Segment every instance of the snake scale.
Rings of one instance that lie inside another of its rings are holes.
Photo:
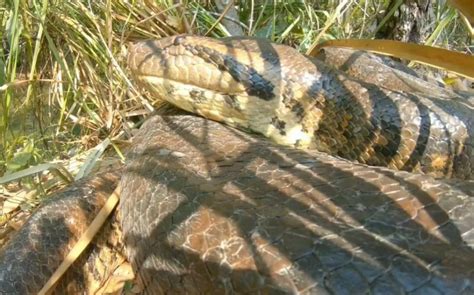
[[[350,77],[318,60],[301,55],[292,49],[257,39],[234,39],[220,40],[191,36],[179,36],[134,44],[130,49],[129,64],[133,75],[151,93],[184,109],[232,126],[262,134],[277,142],[205,119],[189,115],[155,116],[146,121],[134,139],[121,180],[121,228],[128,258],[132,263],[140,293],[238,294],[279,294],[286,293],[321,294],[474,294],[474,184],[472,178],[473,108],[469,101],[459,97],[446,99],[450,94],[433,86],[433,91],[398,91]],[[104,186],[98,184],[97,176],[74,185],[55,197],[34,215],[0,256],[0,293],[13,294],[36,293],[58,263],[51,255],[59,257],[76,237],[68,208],[79,207],[93,215],[102,192],[108,192],[123,172],[117,171],[103,177]],[[68,274],[57,293],[74,290],[93,293],[83,281],[98,281],[101,274],[93,268],[104,246],[91,248],[82,261],[84,266],[75,266],[70,273],[93,272],[81,276]],[[69,198],[81,200],[57,210],[62,201]],[[454,179],[437,180],[433,176]]]
[[[226,124],[260,133],[281,144],[314,149],[371,165],[426,173],[439,177],[471,178],[474,161],[474,120],[472,104],[409,93],[387,90],[369,83],[351,78],[319,61],[300,54],[290,47],[270,43],[262,39],[226,39],[222,41],[194,36],[179,36],[138,43],[130,49],[129,64],[135,77],[142,82],[151,93],[183,109]]]

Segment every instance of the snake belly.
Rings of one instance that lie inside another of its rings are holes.
[[[199,114],[207,118],[265,135],[278,143],[304,149],[312,149],[375,166],[385,166],[393,169],[427,173],[435,177],[453,177],[471,180],[474,164],[473,148],[474,140],[474,108],[469,101],[452,100],[413,92],[394,91],[350,77],[318,60],[301,54],[289,47],[270,43],[263,39],[254,38],[226,39],[221,40],[195,36],[184,35],[136,43],[130,46],[128,62],[134,77],[152,94],[185,110]]]

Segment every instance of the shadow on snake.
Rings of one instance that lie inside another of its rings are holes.
[[[415,240],[423,239],[432,241],[440,246],[437,250],[456,251],[462,240],[461,233],[454,227],[442,228],[450,218],[443,209],[429,201],[430,197],[418,187],[386,170],[381,171],[412,192],[422,204],[430,205],[426,211],[439,226],[443,235],[442,239],[431,234],[404,212],[402,208],[395,209],[398,215],[407,217],[399,220],[400,224],[394,225],[392,215],[383,225],[383,217],[378,216],[379,220],[371,224],[364,224],[368,212],[349,216],[361,224],[363,228],[350,228],[337,218],[329,221],[326,216],[313,212],[300,217],[298,213],[312,211],[308,205],[286,195],[250,170],[240,172],[248,175],[248,182],[244,181],[237,183],[239,189],[252,203],[245,202],[229,195],[227,202],[234,202],[233,211],[223,210],[214,198],[200,196],[197,189],[189,188],[180,181],[161,183],[167,176],[150,171],[165,171],[158,162],[153,163],[153,155],[159,154],[159,147],[150,146],[142,153],[147,156],[146,167],[130,167],[126,172],[139,178],[148,179],[152,183],[166,185],[167,189],[184,195],[186,200],[156,225],[148,236],[130,236],[126,239],[133,242],[127,243],[136,252],[140,262],[156,259],[162,264],[177,265],[177,269],[189,269],[194,264],[203,262],[197,254],[167,243],[165,238],[200,207],[206,207],[232,221],[245,233],[249,231],[249,220],[240,220],[233,214],[234,210],[254,208],[258,216],[258,210],[271,210],[262,194],[271,194],[272,203],[285,203],[286,211],[274,222],[290,224],[299,231],[295,234],[272,232],[265,237],[271,245],[291,261],[296,259],[295,264],[302,274],[309,277],[314,281],[329,280],[331,286],[347,286],[347,279],[359,279],[355,271],[352,277],[345,277],[346,273],[341,273],[339,277],[336,269],[349,263],[353,263],[379,273],[373,277],[383,276],[387,261],[377,261],[377,255],[394,257],[394,266],[410,269],[410,277],[403,278],[412,282],[414,290],[417,284],[430,276],[421,264],[434,265],[438,262],[429,258],[436,253],[421,253],[421,249],[411,249],[409,244],[391,236],[399,231]],[[340,187],[333,187],[329,178],[322,174],[318,174],[318,178],[304,171],[291,168],[292,164],[283,158],[278,158],[270,149],[259,154],[273,155],[265,160],[280,164],[281,169],[300,179],[303,186],[309,186],[323,194],[338,208],[344,208],[350,198],[331,198]],[[246,243],[251,246],[257,263],[257,271],[228,269],[223,265],[208,261],[204,263],[209,273],[217,277],[219,273],[234,272],[233,278],[238,276],[241,289],[246,281],[257,281],[260,274],[271,279],[269,268],[258,255],[252,240],[247,236]],[[332,233],[342,233],[345,239],[352,249],[357,249],[374,257],[374,261],[365,261],[328,239],[316,234],[302,223],[299,217],[309,219],[310,223]],[[341,170],[337,172],[349,183],[357,183],[358,190],[367,191],[367,197],[373,202],[383,204],[387,202],[383,199],[391,199],[366,180]],[[154,269],[144,264],[135,270],[144,274],[146,282],[148,277],[160,282],[161,287],[170,287],[183,280],[178,273]],[[212,181],[226,176],[213,172],[216,177],[210,180],[194,175],[191,183],[210,184],[216,194],[227,184]],[[206,134],[199,135],[183,132],[182,139],[204,152]],[[319,241],[317,246],[321,257],[308,253],[307,241]],[[314,167],[322,171],[338,169],[330,165],[315,160]],[[178,179],[187,179],[186,166],[180,166],[174,173]],[[304,151],[293,151],[281,148],[286,156],[303,155]],[[247,154],[244,159],[239,157],[229,160],[234,163],[251,162]],[[374,233],[386,239],[391,243],[380,242],[367,232]],[[474,257],[473,251],[467,250],[458,255],[468,257]],[[280,282],[274,281],[270,285],[281,286],[280,292],[288,292]],[[345,188],[350,195],[354,191],[354,187]],[[178,128],[171,122],[170,129]],[[369,214],[384,214],[378,211]],[[322,211],[329,209],[320,206]],[[367,247],[368,239],[372,245]],[[327,211],[329,216],[334,212]],[[351,212],[340,212],[349,215]],[[392,202],[389,206],[397,206]]]
[[[217,194],[224,194],[218,198],[202,195],[196,187],[179,181],[165,183],[166,177],[161,171],[166,171],[155,157],[160,153],[159,145],[147,147],[143,154],[147,156],[147,164],[141,167],[129,167],[127,173],[159,185],[183,195],[186,199],[177,208],[152,227],[149,235],[129,235],[127,246],[133,248],[138,259],[134,265],[136,271],[146,283],[160,282],[158,288],[168,289],[184,281],[179,272],[168,271],[164,269],[191,269],[200,265],[217,280],[218,275],[230,273],[241,284],[234,287],[244,291],[250,291],[263,275],[275,291],[288,292],[284,281],[278,281],[271,274],[271,266],[267,265],[250,236],[245,234],[241,235],[253,254],[257,269],[232,269],[223,264],[204,260],[197,254],[167,242],[167,237],[200,208],[205,207],[233,222],[244,234],[254,227],[252,216],[236,215],[234,210],[247,211],[257,214],[270,211],[272,204],[285,204],[284,212],[276,212],[273,221],[296,230],[289,232],[271,231],[272,225],[264,225],[265,231],[259,234],[284,257],[295,264],[291,270],[337,293],[347,291],[352,283],[369,278],[373,280],[384,280],[389,267],[398,272],[397,279],[402,280],[405,287],[415,290],[433,275],[444,276],[443,268],[438,269],[436,274],[426,271],[426,265],[436,267],[439,252],[449,252],[452,257],[474,261],[474,251],[463,246],[462,234],[450,221],[448,214],[424,191],[417,185],[389,170],[373,167],[374,171],[385,176],[406,189],[424,206],[423,210],[437,226],[441,236],[434,235],[416,221],[402,208],[368,179],[360,177],[314,158],[305,152],[283,147],[268,148],[270,143],[252,159],[252,150],[244,150],[240,155],[229,160],[233,163],[248,163],[261,158],[278,165],[279,169],[299,180],[291,184],[294,195],[303,194],[310,188],[327,197],[324,203],[315,202],[316,209],[287,194],[257,173],[242,166],[239,172],[247,175],[234,183],[246,200],[223,191],[226,176],[210,166],[206,168],[211,180],[194,174],[181,164],[173,173],[174,177],[181,179],[192,178],[192,184],[208,185]],[[389,140],[389,146],[379,147],[386,158],[386,164],[393,158],[399,148],[401,137],[401,120],[399,111],[394,103],[373,85],[357,81],[376,94],[377,99],[372,99],[373,110],[367,124],[369,130],[377,130]],[[417,106],[421,118],[419,134],[415,147],[404,168],[409,169],[417,165],[426,148],[431,122],[427,107],[418,101]],[[201,151],[204,157],[206,150],[213,149],[205,143],[212,129],[200,135],[182,131],[182,139]],[[295,169],[291,160],[297,161],[303,157],[310,159],[315,175],[302,169]],[[376,208],[388,206],[388,213],[382,210],[345,210],[357,204],[357,199]],[[261,52],[265,53],[262,57],[274,64],[280,63],[271,53],[272,47],[262,43]],[[65,239],[70,234],[64,220],[56,219],[53,227],[62,229]],[[411,246],[409,240],[430,242],[430,250]],[[336,175],[350,186],[340,188],[332,175]],[[154,268],[153,259],[166,266],[161,271]],[[234,135],[251,144],[248,138],[229,128]],[[365,140],[365,146],[372,145],[373,138],[370,134]],[[39,220],[39,228],[50,229],[51,224],[43,224]],[[169,126],[172,131],[179,127],[169,120]],[[330,80],[343,86],[334,74]],[[331,118],[323,115],[322,122],[331,122]],[[220,206],[223,202],[233,202],[232,206]],[[351,218],[359,227],[346,223]],[[193,280],[199,279],[199,271],[195,271]],[[357,265],[357,271],[354,267],[343,269],[350,264]],[[409,95],[409,99],[415,102],[418,97]],[[275,148],[283,154],[287,159],[274,152]],[[339,235],[343,238],[339,240],[332,237]],[[346,89],[347,96],[351,96],[351,91]],[[398,239],[397,234],[408,238]],[[47,247],[60,247],[52,244]],[[383,106],[374,102],[383,102]],[[87,212],[85,204],[82,209]],[[130,158],[137,156],[131,153]],[[390,115],[386,121],[385,115]]]
[[[367,122],[366,129],[379,132],[388,139],[389,144],[384,146],[375,146],[385,157],[385,163],[368,163],[372,164],[387,165],[397,153],[401,139],[401,119],[397,107],[390,98],[386,96],[374,85],[358,81],[357,82],[371,90],[370,94],[375,95],[378,99],[372,99],[372,112],[370,118],[362,120]],[[430,208],[425,211],[431,218],[435,222],[440,226],[439,231],[443,234],[443,239],[433,236],[413,220],[403,223],[403,227],[407,228],[405,235],[411,230],[418,236],[412,239],[432,239],[443,246],[458,245],[462,239],[460,232],[454,227],[443,227],[450,218],[441,208],[429,201],[431,197],[415,185],[385,170],[381,170],[385,175],[407,188],[415,194],[419,202]],[[171,223],[177,226],[194,213],[187,202],[178,207],[174,214],[169,214],[171,220],[164,220],[154,228],[150,235],[156,242],[148,241],[146,236],[128,237],[132,240],[140,241],[136,250],[139,257],[146,257],[150,255],[155,255],[162,261],[171,261],[182,258],[178,264],[186,264],[186,261],[200,261],[199,257],[194,253],[178,249],[159,241],[159,253],[150,253],[150,245],[157,246],[156,236],[166,236],[165,227]],[[430,265],[435,263],[419,253],[412,252],[408,244],[397,244],[397,250],[376,240],[363,232],[353,229],[358,234],[345,236],[346,240],[356,248],[363,245],[360,241],[369,239],[373,240],[374,247],[380,247],[380,253],[393,253],[393,257],[400,256],[410,261],[412,266],[419,265],[420,261]],[[409,170],[419,164],[421,156],[425,151],[428,141],[431,123],[428,108],[418,101],[416,96],[407,95],[409,99],[416,104],[421,118],[419,134],[415,147],[412,151],[408,161],[402,169]],[[251,175],[252,181],[247,184],[259,188],[263,192],[272,192],[276,202],[286,202],[294,208],[305,211],[311,209],[294,199],[289,202],[285,194],[278,192],[277,188],[272,186],[263,179],[258,179],[257,175]],[[309,174],[305,174],[304,171],[291,172],[302,181],[330,198],[336,188],[328,186],[330,179],[325,179],[323,175],[318,175],[322,178],[315,179]],[[316,258],[312,256],[305,265],[306,256],[300,260],[297,264],[306,275],[312,277],[316,281],[322,279],[321,270],[314,270],[315,261],[309,261]],[[347,178],[367,188],[378,198],[388,198],[367,180],[342,171],[339,171]],[[366,229],[382,236],[389,236],[388,232],[396,232],[388,220],[387,224],[374,224],[366,226]],[[220,207],[213,207],[209,201],[202,202],[190,193],[184,192],[189,203],[197,202],[201,206],[210,207],[223,216],[232,219],[232,212],[220,211]],[[278,67],[279,61],[272,52],[273,48],[266,43],[259,43],[263,59]],[[179,276],[171,272],[165,273],[151,269],[141,269],[141,271],[149,272],[149,277],[159,278],[167,277],[170,282],[180,280]],[[352,253],[326,241],[334,253],[334,257],[344,257],[346,261],[351,259]],[[278,250],[290,259],[290,254],[285,251],[285,245],[279,244],[280,235],[268,236],[269,241],[278,248]],[[338,232],[343,231],[344,226],[325,221],[327,230],[331,232]],[[258,204],[259,200],[259,195],[251,192],[247,187],[241,185],[240,189],[245,192],[248,197]],[[314,214],[310,219],[313,224],[325,224],[324,217]],[[338,88],[344,88],[344,84],[339,82],[335,71],[328,71],[333,75],[328,80],[332,83],[340,84]],[[182,138],[199,148],[198,141],[191,133]],[[258,268],[258,273],[269,275],[269,271],[265,263],[259,263]],[[301,234],[316,240],[322,238],[314,235],[310,229],[304,229]],[[149,168],[144,173],[139,170],[129,172],[136,173],[144,178],[150,177]],[[346,200],[330,199],[334,204],[342,208]],[[366,147],[373,144],[373,132],[365,140]],[[222,268],[226,268],[221,265],[215,265],[211,262],[205,262],[208,268]],[[323,116],[320,122],[333,122],[330,117]],[[241,276],[252,276],[252,271],[242,271]],[[173,186],[168,184],[169,189],[180,190],[180,184]],[[240,224],[238,220],[233,220],[245,232],[245,224]],[[326,169],[335,169],[337,168],[325,166],[324,162],[317,164]],[[312,88],[310,86],[307,95],[313,97]],[[363,113],[363,107],[359,105],[360,111],[353,111],[357,113]],[[152,154],[157,152],[151,148],[146,152]],[[290,206],[287,213],[296,214]],[[468,250],[464,255],[472,256],[472,251]],[[348,97],[352,95],[349,89],[345,89]],[[243,203],[235,205],[244,207],[250,204]],[[256,262],[263,261],[261,257],[255,257]],[[207,183],[205,179],[198,179],[197,182]],[[159,183],[160,179],[150,178],[154,182]],[[398,208],[400,215],[404,214],[402,208]],[[339,263],[335,263],[332,268],[337,269]],[[361,260],[357,263],[364,264],[369,262]],[[232,57],[232,48],[229,46],[229,53]],[[284,163],[285,159],[278,159],[279,163]],[[297,217],[290,222],[298,223]],[[248,239],[247,244],[252,246],[252,241]],[[445,134],[449,137],[448,131],[445,127]],[[350,216],[356,220],[358,220],[358,216]],[[219,184],[211,183],[216,186],[217,191]],[[175,214],[182,219],[175,219]],[[372,268],[377,268],[377,265],[371,265]],[[313,88],[321,90],[321,86]],[[255,248],[253,254],[258,255]],[[276,287],[279,282],[273,282]],[[400,248],[404,254],[400,255]],[[405,215],[408,220],[411,216]],[[168,252],[170,257],[165,257]],[[331,126],[325,130],[331,130]],[[300,224],[299,228],[305,228]],[[287,155],[291,157],[291,152]],[[354,158],[360,156],[356,154]],[[450,159],[454,155],[449,155]]]

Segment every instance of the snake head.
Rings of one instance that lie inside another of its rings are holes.
[[[156,40],[150,40],[132,44],[129,50],[128,63],[135,77],[144,78],[155,77],[170,81],[193,85],[200,88],[222,93],[234,94],[245,93],[268,101],[275,97],[274,86],[271,80],[271,73],[268,78],[261,74],[262,71],[269,72],[269,66],[274,70],[280,68],[268,64],[264,58],[248,49],[233,47],[232,43],[204,37],[183,35],[179,35]]]
[[[161,39],[143,41],[132,44],[129,48],[128,64],[133,76],[141,84],[154,96],[160,98],[188,111],[200,114],[209,118],[248,128],[246,116],[242,110],[251,110],[245,105],[250,104],[254,105],[251,109],[263,111],[258,105],[258,101],[267,102],[275,99],[276,95],[275,86],[271,81],[273,71],[265,71],[269,73],[266,77],[260,72],[266,69],[279,69],[251,50],[236,46],[231,43],[220,40],[197,36],[181,35]],[[251,102],[257,101],[256,106]],[[268,104],[262,108],[268,108]]]

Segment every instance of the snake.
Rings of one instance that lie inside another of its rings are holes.
[[[452,93],[433,86],[411,91],[393,89],[353,77],[318,59],[301,55],[292,48],[255,38],[214,39],[196,36],[183,35],[131,44],[128,62],[133,78],[150,94],[198,116],[187,114],[157,115],[148,119],[134,137],[125,168],[102,176],[91,176],[59,193],[37,211],[0,255],[0,294],[35,294],[77,235],[72,226],[78,221],[69,208],[78,207],[89,216],[103,203],[102,195],[119,181],[122,188],[118,217],[125,255],[132,264],[140,294],[184,293],[195,294],[469,294],[474,292],[474,184],[472,180],[472,107],[470,100],[460,97],[448,98]],[[58,294],[73,290],[91,293],[84,281],[98,281],[97,264],[110,265],[102,253],[111,243],[90,248],[80,265],[75,267],[58,287]],[[64,199],[72,199],[75,203],[58,207]]]
[[[455,100],[444,99],[411,93],[388,90],[350,77],[333,69],[316,59],[300,54],[291,47],[271,43],[263,39],[234,38],[219,40],[196,36],[185,35],[137,43],[131,47],[128,62],[133,74],[153,96],[161,98],[183,109],[226,124],[262,134],[280,144],[306,149],[314,149],[369,165],[384,166],[394,169],[425,173],[438,177],[472,178],[474,135],[473,105]]]

